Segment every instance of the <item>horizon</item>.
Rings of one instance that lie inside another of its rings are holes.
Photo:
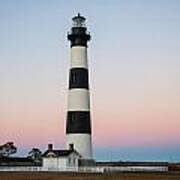
[[[180,161],[180,80],[180,51],[180,0],[162,0],[146,2],[139,0],[134,1],[114,0],[105,3],[101,0],[86,2],[79,0],[75,2],[71,1],[68,3],[64,0],[60,1],[56,0],[50,3],[46,0],[26,2],[21,0],[13,1],[0,1],[0,37],[1,41],[0,48],[0,81],[1,85],[0,92],[0,145],[12,140],[18,148],[18,155],[25,155],[31,148],[37,147],[45,151],[47,144],[52,143],[57,148],[65,148],[65,126],[67,106],[68,78],[70,62],[70,46],[66,36],[72,24],[71,18],[79,12],[86,17],[86,23],[88,30],[93,37],[88,46],[88,54],[90,77],[91,110],[93,150],[94,157],[98,160],[116,160],[119,156],[119,160],[149,160]]]

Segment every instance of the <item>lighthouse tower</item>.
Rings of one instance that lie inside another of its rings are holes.
[[[66,134],[67,138],[66,143],[66,148],[73,147],[76,151],[80,153],[83,159],[92,159],[92,153],[91,130],[90,106],[89,83],[88,71],[87,52],[87,43],[91,38],[91,37],[87,30],[85,23],[85,18],[79,14],[72,18],[73,24],[71,29],[67,37],[70,42],[71,48],[71,58],[69,78],[68,104],[68,108],[66,126]]]

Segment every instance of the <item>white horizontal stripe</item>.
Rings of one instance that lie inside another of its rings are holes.
[[[92,159],[92,150],[91,135],[89,134],[67,134],[66,138],[67,138],[66,142],[66,146],[67,150],[69,148],[69,144],[73,144],[74,145],[74,149],[79,153],[81,154],[84,159]]]
[[[69,89],[68,100],[68,111],[89,111],[90,109],[90,105],[89,90],[85,89],[71,89],[70,91]]]
[[[72,47],[71,50],[71,68],[79,67],[88,68],[87,59],[87,48],[82,46],[74,46],[76,47]]]

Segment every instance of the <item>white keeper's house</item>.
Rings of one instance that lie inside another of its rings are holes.
[[[51,144],[48,145],[48,150],[44,152],[43,156],[42,157],[42,169],[46,171],[47,170],[53,170],[70,171],[78,171],[79,163],[80,158],[81,160],[81,156],[73,147],[73,145],[70,145],[70,148],[67,150],[57,150],[53,149],[53,145]]]

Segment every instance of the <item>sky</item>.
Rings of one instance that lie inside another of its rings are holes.
[[[94,0],[90,1],[78,0],[33,0],[29,1],[17,0],[0,0],[0,129],[0,145],[8,141],[13,141],[18,148],[18,154],[25,155],[33,147],[37,147],[44,151],[49,143],[53,143],[56,148],[64,148],[65,140],[65,125],[67,106],[68,77],[70,62],[70,48],[66,33],[70,30],[72,23],[71,18],[79,12],[87,18],[87,27],[92,36],[88,49],[88,54],[90,77],[92,132],[94,157],[99,160],[149,160],[180,161],[180,32],[180,0],[153,0],[149,1],[139,0]]]

